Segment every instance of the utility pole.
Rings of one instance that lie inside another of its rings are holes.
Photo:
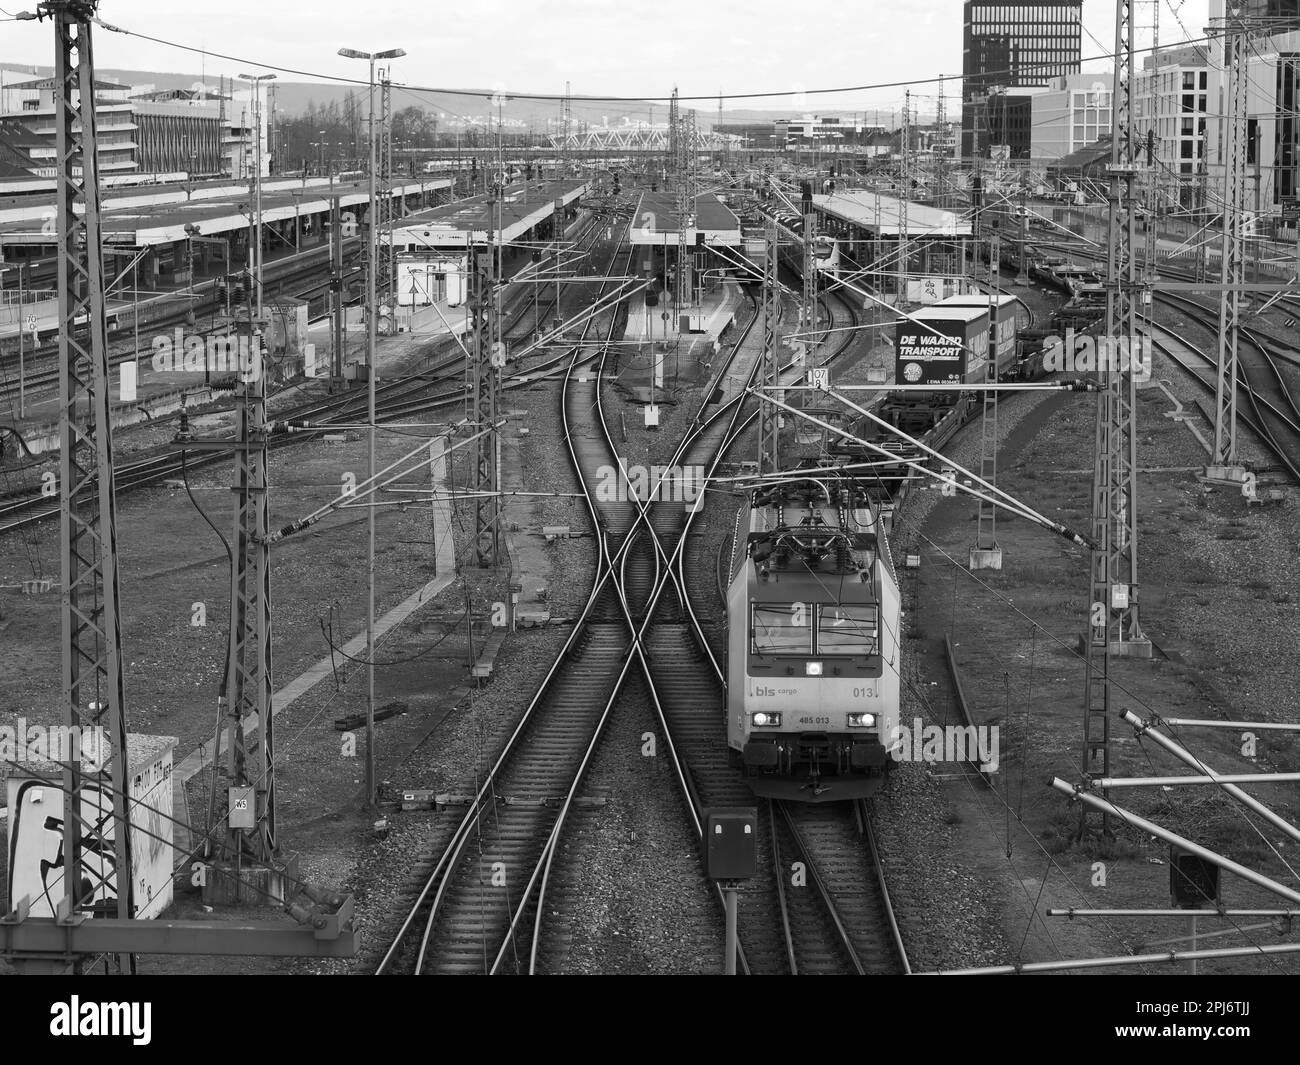
[[[720,90],[718,100],[718,116],[715,128],[715,137],[718,143],[719,161],[719,168],[725,170],[729,163],[726,138],[722,131],[723,119],[723,97]]]
[[[380,116],[376,131],[375,161],[377,166],[376,185],[376,215],[373,221],[376,226],[376,292],[377,306],[390,308],[395,301],[394,287],[396,271],[393,259],[392,229],[394,214],[392,168],[392,100],[389,70],[379,70],[380,102]]]
[[[248,302],[248,345],[257,369],[252,381],[240,381],[236,387],[236,426],[234,487],[236,498],[234,565],[231,576],[231,615],[226,687],[228,727],[227,737],[228,827],[222,859],[239,866],[245,856],[269,866],[277,851],[276,823],[272,662],[272,619],[270,601],[270,544],[268,442],[265,374],[267,367],[259,331],[264,321]],[[244,721],[256,713],[260,731],[257,766],[250,771]],[[252,807],[252,825],[240,823],[235,811]],[[229,448],[229,441],[213,441],[214,447]],[[203,449],[210,442],[194,441],[190,445]]]
[[[1198,221],[1208,216],[1208,170],[1207,137],[1203,131],[1197,138],[1198,162],[1196,172],[1196,182],[1194,196]],[[1202,234],[1198,233],[1196,248],[1196,277],[1198,281],[1205,281],[1208,276],[1208,243]]]
[[[763,313],[763,333],[762,364],[759,374],[760,384],[765,388],[761,404],[759,472],[760,476],[774,474],[779,468],[779,443],[780,411],[769,399],[770,393],[765,390],[778,384],[778,359],[780,300],[780,291],[777,278],[778,270],[779,235],[775,219],[768,214],[765,223],[765,248],[762,289]]]
[[[666,169],[670,172],[674,172],[679,164],[680,156],[680,120],[678,96],[678,88],[674,86],[669,105],[667,159]]]
[[[255,302],[256,314],[259,318],[263,313],[263,281],[262,208],[261,204],[263,149],[261,97],[262,83],[277,78],[275,74],[252,75],[240,74],[240,79],[250,81],[253,95],[254,149],[254,172],[252,181],[254,206],[251,222],[252,238],[250,242],[249,268],[252,273],[255,290]]]
[[[343,240],[340,196],[331,196],[330,240],[331,244],[331,314],[332,336],[331,367],[329,387],[331,392],[343,389],[345,320]]]
[[[469,251],[468,274],[469,287],[467,303],[470,315],[473,344],[471,352],[475,372],[474,391],[475,410],[474,431],[478,434],[474,488],[475,494],[475,544],[477,564],[483,567],[495,567],[499,561],[499,506],[497,468],[497,431],[500,348],[493,338],[496,330],[494,295],[496,262],[493,244],[471,246]]]
[[[679,319],[676,323],[680,331],[680,316],[686,312],[693,301],[690,239],[688,233],[695,223],[696,192],[695,183],[694,111],[678,115],[676,143],[677,149],[675,164],[677,183],[678,242],[676,284],[676,308]]]
[[[906,90],[902,116],[898,189],[898,210],[899,292],[900,298],[906,298],[907,284],[907,276],[910,254],[909,226],[910,170],[910,90]]]
[[[803,233],[802,292],[799,327],[801,348],[806,354],[803,360],[805,370],[816,369],[818,364],[818,345],[814,334],[819,323],[817,262],[815,255],[816,217],[811,183],[803,181],[801,189],[801,206]],[[810,405],[815,405],[816,397],[809,393]]]
[[[59,333],[61,614],[62,722],[73,736],[101,728],[109,750],[98,771],[85,770],[79,758],[68,759],[62,770],[62,904],[71,920],[90,915],[129,918],[134,915],[130,888],[132,859],[127,803],[127,720],[122,653],[115,488],[109,397],[109,371],[91,24],[98,4],[79,0],[47,0],[39,5],[40,18],[53,18],[56,41],[54,84],[57,200]],[[123,955],[118,962],[133,970],[133,955]]]
[[[1002,570],[1003,552],[996,540],[996,505],[981,495],[978,502],[976,543],[969,553],[969,568]],[[986,484],[996,485],[998,433],[998,407],[996,390],[985,388],[982,398],[980,475]],[[989,385],[997,383],[998,293],[998,282],[1000,274],[1000,236],[994,231],[990,243],[990,262],[988,311],[989,323],[989,344],[984,380]]]
[[[935,142],[934,153],[935,181],[935,203],[941,209],[948,207],[947,187],[948,183],[948,162],[945,148],[941,141],[946,142],[947,119],[946,114],[946,102],[944,94],[944,80],[941,76],[938,83],[938,94],[936,112],[936,121],[938,132]]]
[[[562,103],[561,125],[562,125],[561,157],[562,175],[566,178],[570,173],[570,147],[569,143],[571,120],[571,107],[570,82],[566,80],[565,93]]]
[[[1145,249],[1144,292],[1151,292],[1157,280],[1158,272],[1159,211],[1158,180],[1156,164],[1156,151],[1157,137],[1153,122],[1152,128],[1147,131],[1145,150],[1148,170],[1145,191]],[[1148,302],[1147,307],[1148,319],[1152,308]]]
[[[1109,252],[1107,268],[1107,332],[1115,358],[1109,370],[1099,366],[1093,492],[1091,574],[1081,769],[1086,778],[1111,776],[1112,659],[1116,655],[1150,657],[1151,645],[1140,629],[1138,607],[1136,459],[1136,386],[1131,364],[1123,366],[1119,353],[1132,352],[1137,336],[1136,217],[1136,182],[1141,172],[1133,113],[1135,82],[1133,0],[1116,0],[1115,70],[1113,80],[1112,150],[1109,172]],[[1086,806],[1080,813],[1080,835],[1088,830]],[[1111,833],[1108,815],[1102,814],[1102,834]]]
[[[1244,283],[1243,234],[1247,150],[1246,121],[1250,37],[1246,21],[1231,8],[1221,27],[1226,37],[1226,105],[1221,142],[1225,169],[1220,274],[1223,287],[1219,295],[1219,332],[1215,405],[1215,443],[1208,475],[1240,481],[1245,471],[1238,465],[1236,420],[1237,416],[1238,345],[1240,329],[1241,287]]]
[[[376,475],[376,428],[377,320],[380,314],[377,293],[378,268],[377,144],[375,114],[375,60],[399,58],[407,54],[400,48],[371,53],[342,47],[337,53],[344,57],[368,61],[369,123],[368,127],[369,157],[368,235],[367,244],[368,259],[366,308],[367,330],[368,466],[368,483],[373,483]],[[376,738],[374,723],[375,688],[375,568],[376,520],[374,500],[367,504],[368,549],[367,554],[367,630],[366,767],[366,804],[373,807],[377,799]]]

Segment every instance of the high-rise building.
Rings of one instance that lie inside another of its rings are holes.
[[[1300,0],[1236,0],[1235,6],[1239,6],[1244,17],[1253,18],[1283,19],[1288,21],[1279,24],[1279,28],[1292,28],[1300,25]]]
[[[1016,0],[1012,2],[989,2],[985,0],[964,0],[963,61],[962,155],[988,154],[988,98],[993,91],[1046,86],[1052,79],[1080,72],[1082,0]]]

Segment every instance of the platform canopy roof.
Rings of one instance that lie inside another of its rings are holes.
[[[814,204],[827,215],[855,224],[880,237],[898,237],[902,228],[902,201],[897,197],[866,190],[856,190],[828,195],[813,195]],[[971,235],[971,225],[959,213],[909,201],[907,205],[907,236],[911,239],[930,237],[938,238],[967,237]]]
[[[652,245],[673,244],[679,241],[681,225],[676,206],[676,194],[672,192],[643,192],[633,214],[629,230],[629,237],[633,245]],[[710,193],[696,196],[694,224],[687,228],[687,243],[697,244],[699,235],[703,234],[703,243],[736,246],[742,244],[740,219],[715,195]]]

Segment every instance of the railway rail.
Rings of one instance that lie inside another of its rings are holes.
[[[583,345],[575,348],[561,386],[561,423],[597,535],[597,565],[588,599],[565,644],[476,793],[376,968],[377,973],[393,972],[405,962],[413,972],[494,972],[518,962],[513,931],[533,896],[559,822],[569,808],[632,662],[626,611],[629,580],[624,546],[635,529],[633,504],[596,499],[594,468],[611,459],[591,419],[603,419],[597,399],[599,375],[581,370]],[[617,327],[621,309],[610,316],[609,331],[599,345],[602,354]]]
[[[376,415],[379,422],[396,421],[464,402],[464,356],[456,353],[440,356],[429,368],[421,373],[377,385]],[[182,476],[186,471],[227,460],[233,452],[207,451],[183,458],[181,447],[175,447],[118,466],[116,480],[120,492]],[[343,393],[320,400],[312,400],[277,413],[276,422],[312,422],[323,432],[333,425],[348,424],[363,416],[367,404],[363,393]],[[0,494],[0,535],[30,526],[58,514],[57,502],[43,495],[35,484]],[[556,343],[555,350],[539,349],[531,363],[517,362],[511,376],[503,381],[503,390],[523,388],[564,372],[574,351],[568,343]],[[299,432],[274,436],[270,446],[278,448],[292,445],[317,436],[319,432]],[[455,341],[448,341],[447,347],[456,348]]]

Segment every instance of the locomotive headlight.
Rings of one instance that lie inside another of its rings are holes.
[[[806,676],[823,676],[823,664],[820,662],[806,662]]]
[[[754,727],[761,728],[776,728],[781,726],[781,714],[778,712],[765,712],[762,711],[751,714],[751,722]]]
[[[867,728],[874,727],[876,723],[876,715],[872,713],[849,713],[847,716],[847,726],[851,728]]]

